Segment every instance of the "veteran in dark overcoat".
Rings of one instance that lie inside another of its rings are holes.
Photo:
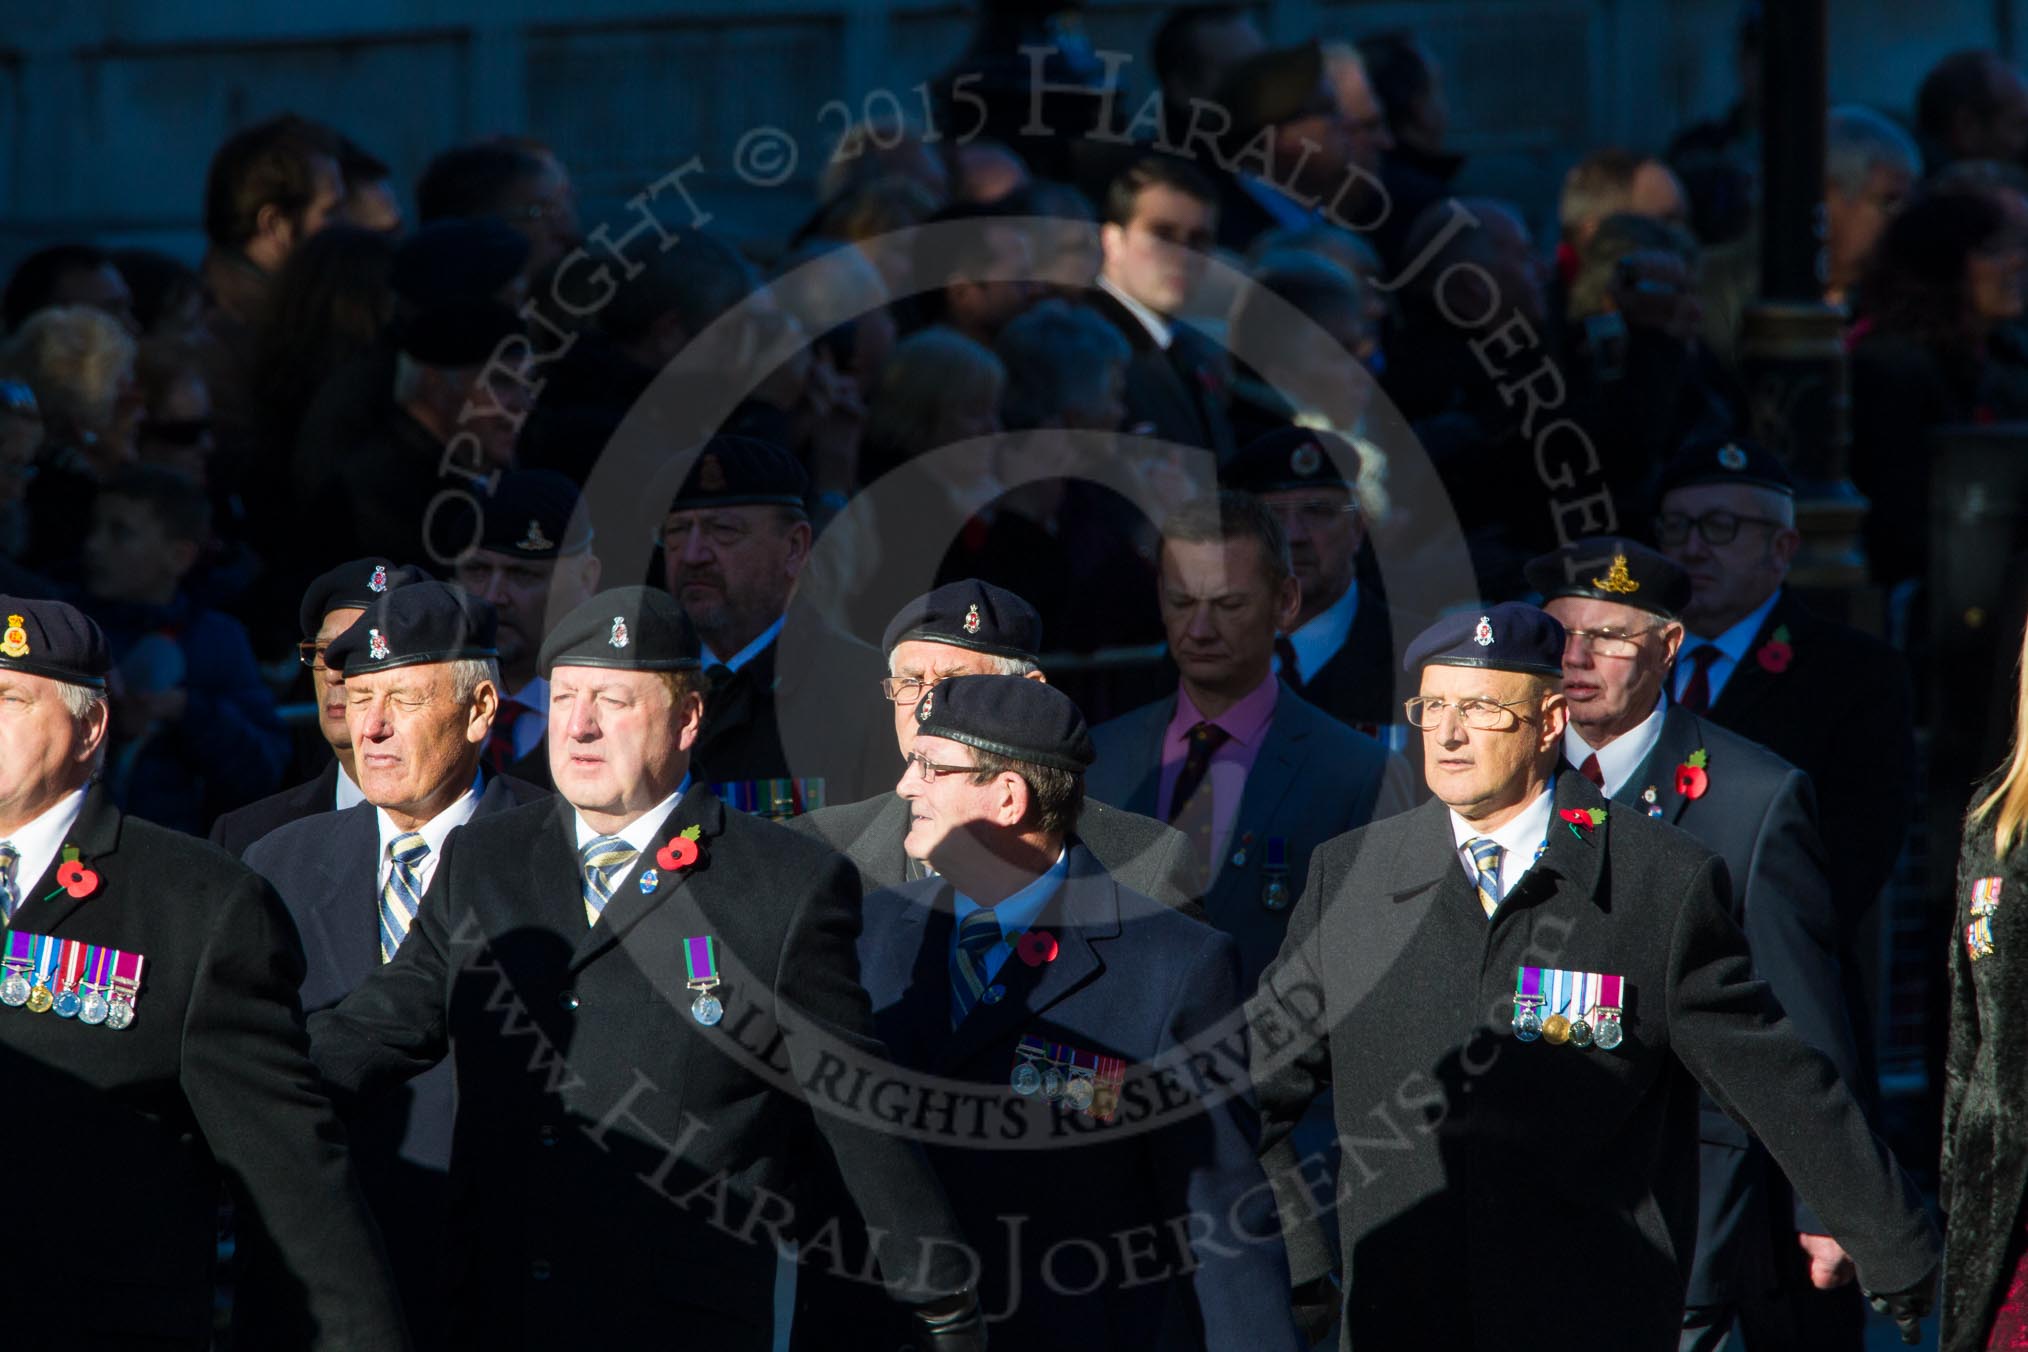
[[[410,933],[394,958],[342,1003],[312,1020],[315,1055],[327,1078],[347,1093],[374,1093],[457,1054],[459,1099],[451,1162],[450,1257],[455,1345],[526,1349],[684,1343],[757,1352],[772,1347],[776,1246],[793,1234],[800,1188],[822,1158],[836,1156],[859,1204],[888,1237],[877,1257],[923,1346],[978,1346],[972,1279],[944,1195],[917,1145],[844,1115],[811,1112],[804,1086],[825,1053],[882,1061],[853,951],[859,890],[844,859],[771,823],[729,810],[699,785],[681,791],[701,715],[695,654],[677,605],[663,592],[634,586],[599,594],[563,618],[544,644],[541,673],[551,682],[550,759],[559,797],[475,820],[450,838]]]
[[[286,911],[266,882],[215,847],[123,814],[91,783],[106,727],[107,645],[91,620],[61,602],[0,598],[0,824],[0,925],[8,978],[0,984],[0,1076],[9,1106],[0,1141],[14,1164],[7,1200],[23,1226],[5,1264],[18,1338],[91,1352],[139,1348],[210,1349],[220,1192],[230,1195],[243,1222],[259,1224],[280,1256],[264,1298],[291,1313],[289,1349],[407,1348],[393,1279],[353,1172],[343,1133],[307,1055],[297,994],[304,956]]]
[[[1732,910],[1723,862],[1684,833],[1605,800],[1582,774],[1557,773],[1566,714],[1560,686],[1565,636],[1554,618],[1513,603],[1441,620],[1409,646],[1407,667],[1421,682],[1412,721],[1423,730],[1432,802],[1322,846],[1282,950],[1249,1007],[1266,1143],[1286,1133],[1326,1082],[1332,1085],[1343,1151],[1338,1210],[1344,1264],[1343,1347],[1675,1349],[1697,1222],[1698,1088],[1702,1088],[1761,1139],[1857,1266],[1859,1279],[1910,1320],[1923,1305],[1940,1249],[1919,1198],[1828,1059],[1801,1039],[1756,977]]]
[[[1013,592],[969,578],[949,583],[911,601],[898,611],[882,637],[890,674],[879,684],[904,757],[914,744],[917,702],[942,679],[965,674],[1013,674],[1046,681],[1037,657],[1042,641],[1042,618],[1030,603]],[[1190,892],[1191,865],[1188,839],[1176,829],[1149,817],[1087,799],[1079,823],[1079,838],[1120,885],[1201,917],[1201,910]],[[910,825],[908,804],[889,788],[865,800],[826,807],[792,819],[792,827],[830,843],[854,862],[868,893],[926,875],[922,861],[910,861],[902,844]]]

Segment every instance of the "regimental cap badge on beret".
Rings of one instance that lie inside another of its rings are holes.
[[[369,628],[368,657],[375,660],[383,660],[389,656],[389,647],[386,639],[378,628]]]
[[[528,522],[527,529],[521,540],[517,542],[517,548],[527,552],[541,552],[555,549],[554,543],[546,537],[541,528],[539,520],[531,517]]]
[[[1474,642],[1481,647],[1488,647],[1494,644],[1496,640],[1489,616],[1481,615],[1474,633]]]
[[[630,640],[626,624],[623,616],[614,616],[608,642],[610,646],[616,649],[623,649],[628,646]]]
[[[10,657],[18,658],[29,655],[30,650],[23,615],[10,614],[4,636],[0,636],[0,652]]]
[[[1745,470],[1749,462],[1747,453],[1737,445],[1729,444],[1717,451],[1717,459],[1720,465],[1728,470],[1735,471]]]
[[[978,604],[974,603],[969,606],[963,621],[962,626],[967,634],[977,634],[981,625],[980,608]]]
[[[933,691],[926,691],[919,702],[917,712],[918,722],[926,722],[932,715],[932,709]]]
[[[728,486],[724,470],[719,458],[715,453],[706,453],[699,468],[698,486],[701,491],[708,493],[723,492]]]
[[[383,565],[376,565],[368,581],[368,590],[374,593],[384,593],[388,588],[387,568]]]
[[[1292,452],[1290,460],[1290,467],[1293,473],[1306,478],[1317,474],[1323,464],[1323,454],[1315,441],[1306,441]]]
[[[1603,591],[1621,595],[1630,595],[1640,590],[1641,584],[1630,576],[1628,565],[1628,557],[1624,554],[1616,554],[1605,578],[1592,578],[1593,585]]]

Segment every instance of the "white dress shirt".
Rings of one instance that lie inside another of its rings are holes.
[[[1294,673],[1283,672],[1278,658],[1276,662],[1277,671],[1298,684],[1313,679],[1344,645],[1356,620],[1360,598],[1358,586],[1355,581],[1336,602],[1287,635],[1300,669]]]
[[[1490,836],[1502,847],[1494,896],[1500,902],[1534,863],[1538,850],[1546,840],[1551,825],[1554,781],[1500,829],[1488,832],[1463,818],[1454,809],[1449,813],[1459,860],[1476,889],[1479,881],[1479,869],[1467,846],[1467,842]]]
[[[665,823],[689,781],[687,775],[683,786],[638,818],[617,835],[638,853],[648,853],[651,847],[659,848],[657,840]],[[580,851],[592,841],[603,834],[590,826],[581,815],[574,813],[576,828],[576,842]]]
[[[450,805],[416,829],[428,847],[428,854],[412,867],[417,879],[418,896],[428,888],[440,858],[444,843],[451,831],[471,820],[476,811],[480,794],[480,781],[475,775],[474,784]],[[386,885],[393,866],[391,853],[396,838],[408,833],[396,824],[385,809],[376,808],[380,847],[376,881],[376,893]]]
[[[1661,734],[1666,705],[1659,695],[1654,709],[1642,723],[1601,749],[1591,747],[1579,733],[1574,722],[1566,725],[1564,754],[1573,766],[1581,767],[1588,756],[1596,755],[1603,780],[1602,795],[1609,798],[1619,791],[1653,750]]]
[[[363,791],[355,780],[340,766],[334,792],[334,810],[342,811],[365,801]]]
[[[1767,600],[1737,623],[1713,639],[1704,639],[1688,634],[1677,655],[1672,690],[1676,699],[1680,701],[1694,670],[1690,655],[1699,648],[1716,647],[1722,654],[1711,662],[1707,677],[1710,706],[1715,705],[1727,679],[1745,658],[1753,640],[1781,595],[1779,587]]]
[[[67,794],[42,813],[0,841],[11,845],[18,854],[15,875],[17,901],[21,904],[33,899],[30,894],[57,859],[70,834],[81,811],[85,790],[79,789]]]
[[[1174,336],[1170,323],[1150,308],[1129,295],[1102,274],[1097,281],[1097,286],[1118,301],[1146,330],[1159,349],[1167,351],[1172,344]]]

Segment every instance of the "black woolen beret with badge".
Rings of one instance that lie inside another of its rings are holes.
[[[918,641],[952,645],[985,654],[1034,661],[1041,648],[1042,630],[1041,616],[1031,604],[1013,592],[976,579],[966,579],[944,585],[903,605],[883,634],[882,651],[890,654],[901,642]]]
[[[712,437],[701,450],[669,507],[670,512],[745,505],[777,505],[805,511],[809,488],[809,477],[794,455],[782,447],[755,437],[727,434]]]
[[[65,602],[0,596],[0,614],[6,622],[0,633],[0,669],[19,671],[94,689],[104,689],[111,664],[107,642],[99,626],[86,614]]]
[[[1622,537],[1603,536],[1577,539],[1562,548],[1529,560],[1524,570],[1527,581],[1547,601],[1562,597],[1593,599],[1628,605],[1671,619],[1690,601],[1692,588],[1688,573],[1667,557],[1640,542]]]
[[[446,583],[430,580],[393,588],[375,599],[363,616],[326,648],[325,663],[351,677],[405,666],[496,657],[497,614],[490,603]]]
[[[544,640],[538,658],[538,673],[547,679],[556,665],[644,671],[679,671],[699,668],[698,643],[679,603],[663,589],[637,585],[613,588],[599,593],[566,614]]]
[[[1791,495],[1795,492],[1794,480],[1788,469],[1777,456],[1753,441],[1736,438],[1696,442],[1686,446],[1667,462],[1663,469],[1659,492],[1662,496],[1678,488],[1702,484],[1739,484],[1770,489]]]
[[[968,675],[946,679],[924,693],[917,705],[917,734],[944,738],[1008,759],[1081,774],[1097,756],[1083,715],[1068,695],[1042,682],[1013,675]]]
[[[1222,486],[1257,495],[1269,492],[1298,490],[1320,486],[1351,488],[1360,463],[1355,447],[1336,434],[1300,427],[1278,428],[1249,443],[1218,473]]]
[[[372,556],[341,563],[309,583],[299,608],[299,623],[305,641],[315,637],[326,614],[339,609],[365,609],[392,588],[433,579],[427,571],[414,565],[398,565],[385,557]]]
[[[477,547],[516,559],[543,561],[580,553],[589,547],[594,536],[589,513],[575,484],[563,474],[543,469],[522,469],[502,472],[489,491],[474,489],[471,495],[460,494],[445,506],[442,537],[456,553]]]
[[[1561,676],[1565,636],[1563,625],[1537,607],[1516,602],[1502,602],[1478,612],[1464,611],[1443,617],[1424,630],[1406,648],[1403,670],[1414,673],[1426,665],[1447,665]]]

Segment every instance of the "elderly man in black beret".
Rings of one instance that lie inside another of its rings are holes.
[[[1806,776],[1773,753],[1664,698],[1664,689],[1685,630],[1676,617],[1691,597],[1690,579],[1669,560],[1635,541],[1599,536],[1530,561],[1526,574],[1568,636],[1562,664],[1568,717],[1563,755],[1610,800],[1685,830],[1726,861],[1735,916],[1747,936],[1755,968],[1802,1038],[1831,1058],[1847,1085],[1857,1083],[1858,1060],[1840,978],[1837,923],[1811,784]],[[1714,1348],[1723,1342],[1743,1303],[1769,1286],[1788,1254],[1770,1254],[1767,1237],[1782,1216],[1783,1246],[1807,1253],[1813,1282],[1827,1289],[1850,1281],[1851,1266],[1821,1218],[1790,1195],[1761,1147],[1709,1097],[1703,1101],[1698,1245],[1686,1301],[1684,1349]]]
[[[484,752],[489,767],[535,784],[549,785],[546,745],[548,686],[536,669],[540,646],[549,620],[572,611],[595,592],[603,569],[593,549],[593,529],[575,484],[551,470],[515,470],[502,475],[490,494],[479,499],[479,516],[469,536],[476,542],[458,560],[454,578],[470,593],[492,604],[499,618],[497,641],[502,682],[501,707]]]
[[[273,1289],[245,1291],[287,1313],[290,1348],[407,1348],[394,1285],[330,1106],[304,1053],[297,990],[304,959],[287,911],[260,877],[206,844],[120,813],[94,782],[107,728],[105,640],[92,621],[62,602],[0,600],[0,941],[0,1080],[17,1108],[0,1138],[18,1164],[10,1191],[36,1235],[8,1255],[8,1289],[60,1305],[63,1342],[82,1347],[210,1348],[219,1190],[228,1187],[239,1215],[258,1218],[279,1257]]]
[[[393,588],[429,578],[425,571],[377,556],[355,559],[330,569],[310,583],[299,606],[299,662],[309,673],[320,733],[333,752],[333,760],[313,779],[219,816],[213,824],[209,839],[236,855],[279,826],[313,814],[349,808],[363,801],[353,761],[353,744],[346,720],[343,673],[324,661],[329,646],[374,602]]]
[[[883,638],[889,673],[878,689],[890,703],[899,750],[905,758],[917,735],[917,702],[941,681],[960,675],[1002,674],[1047,681],[1038,661],[1042,619],[1023,597],[985,582],[969,579],[947,584],[911,601],[895,614]],[[1202,914],[1192,894],[1189,840],[1171,826],[1092,800],[1087,803],[1078,825],[1079,839],[1121,884],[1193,913]],[[927,864],[908,856],[903,843],[911,823],[907,801],[889,790],[855,803],[834,804],[793,819],[794,828],[827,841],[850,857],[868,889],[891,886],[926,875]]]
[[[860,1208],[883,1230],[879,1264],[924,1348],[983,1347],[971,1269],[941,1189],[917,1145],[848,1114],[810,1111],[806,1090],[827,1056],[881,1061],[854,953],[859,891],[848,862],[816,843],[723,805],[689,773],[703,711],[695,646],[677,602],[657,589],[625,587],[600,593],[563,618],[542,645],[539,668],[552,687],[548,753],[558,797],[475,820],[451,836],[401,949],[343,1003],[312,1018],[313,1051],[327,1079],[347,1093],[381,1093],[455,1054],[459,1065],[448,1246],[453,1346],[494,1348],[617,1347],[683,1341],[741,1352],[771,1348],[777,1240],[794,1219],[799,1186],[821,1159],[837,1158]]]
[[[1902,1174],[1829,1059],[1803,1041],[1756,976],[1734,913],[1724,861],[1688,835],[1561,766],[1569,707],[1562,689],[1567,646],[1587,642],[1536,608],[1508,602],[1439,621],[1410,644],[1404,665],[1419,681],[1406,713],[1425,736],[1424,769],[1435,800],[1320,847],[1282,949],[1250,1004],[1256,1079],[1269,1143],[1282,1137],[1329,1082],[1344,1150],[1336,1196],[1346,1275],[1342,1347],[1607,1347],[1643,1352],[1677,1348],[1698,1214],[1697,1087],[1705,1088],[1758,1135],[1907,1330],[1926,1307],[1940,1246],[1913,1184]]]
[[[335,1005],[394,955],[404,941],[450,837],[467,824],[547,794],[506,775],[482,776],[481,753],[500,704],[494,613],[489,603],[427,579],[383,593],[327,650],[324,661],[345,676],[342,688],[363,804],[318,814],[281,826],[246,850],[245,862],[274,885],[298,925],[308,960],[300,998],[309,1013]],[[443,1345],[444,1208],[454,1109],[453,1066],[448,1060],[409,1083],[407,1093],[370,1104],[350,1122],[362,1179],[401,1281],[404,1308],[419,1346]],[[242,1343],[268,1347],[259,1312],[242,1311]]]
[[[700,772],[729,806],[783,818],[831,802],[851,802],[891,787],[898,762],[884,730],[875,721],[837,718],[837,691],[868,688],[884,674],[874,649],[832,627],[813,607],[792,605],[812,545],[807,476],[795,457],[777,445],[750,437],[722,435],[705,444],[672,502],[660,535],[667,589],[679,600],[700,641],[709,694],[695,756]]]
[[[941,680],[910,707],[917,730],[897,792],[909,807],[908,852],[931,862],[939,875],[867,896],[858,950],[879,1033],[895,1057],[871,1095],[898,1084],[928,1127],[930,1156],[983,1263],[982,1298],[998,1340],[1025,1349],[1099,1341],[1110,1348],[1301,1348],[1287,1306],[1287,1273],[1241,1065],[1219,1058],[1244,1053],[1236,947],[1231,938],[1119,884],[1078,840],[1085,770],[1095,754],[1082,714],[1064,693],[1017,675],[960,675]],[[801,1327],[811,1349],[886,1349],[896,1345],[873,1291],[819,1278],[803,1293]],[[865,1250],[865,1237],[847,1206],[848,1255]]]

